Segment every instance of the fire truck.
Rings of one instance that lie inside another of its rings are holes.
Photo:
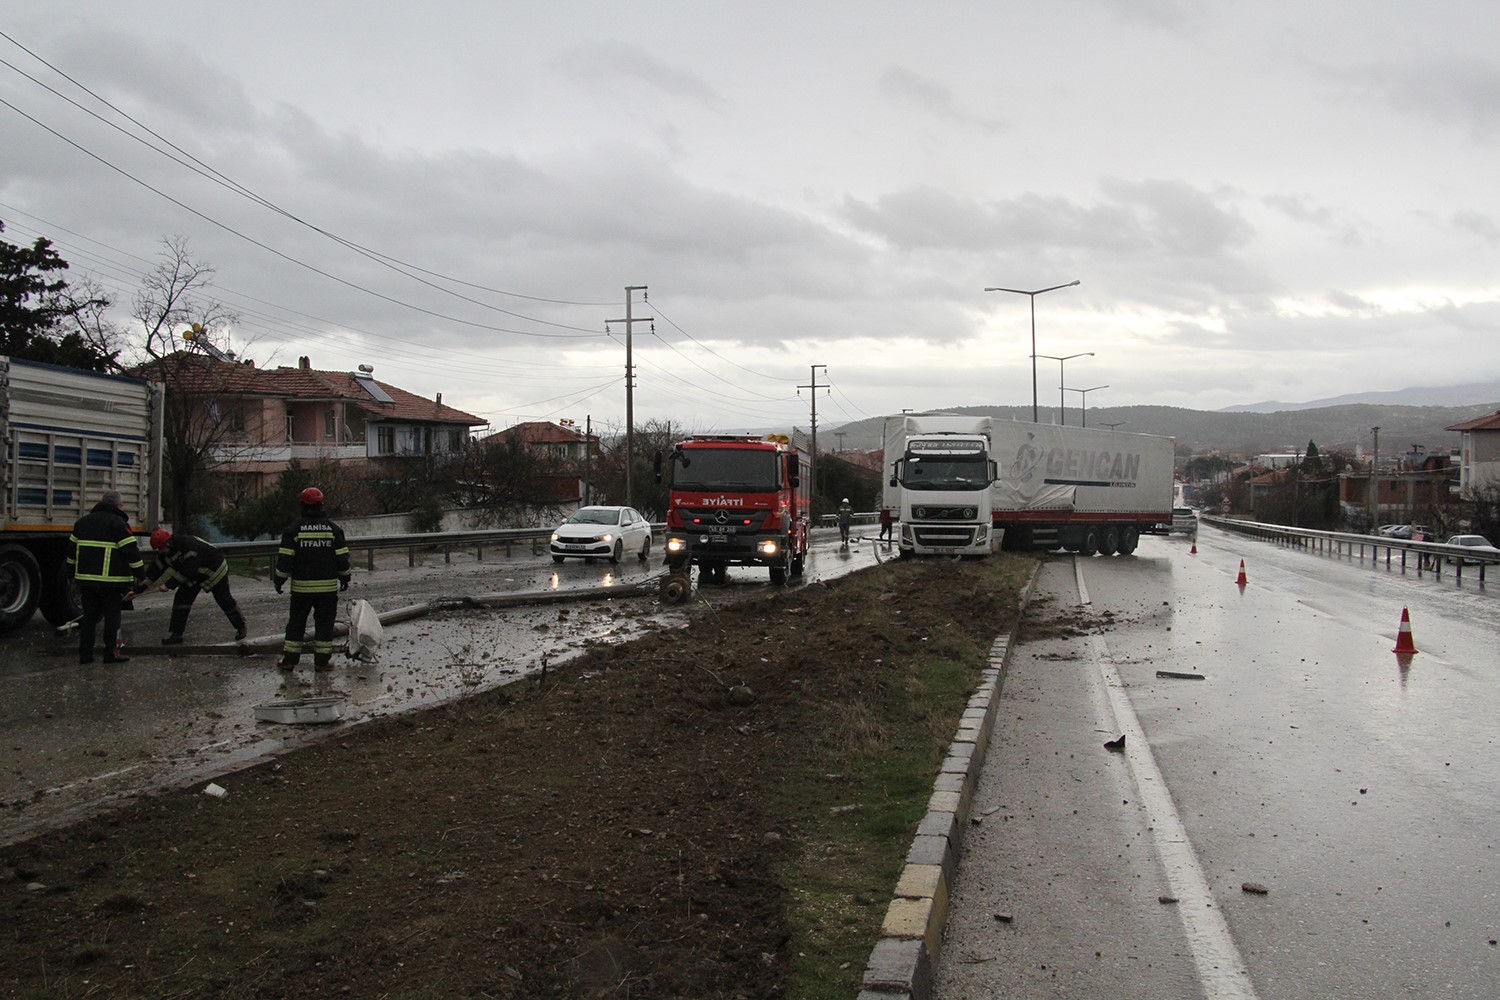
[[[729,565],[767,567],[772,583],[779,585],[802,573],[808,548],[811,471],[807,456],[783,436],[694,435],[676,443],[668,455],[656,455],[655,477],[658,484],[669,480],[665,542],[666,566],[678,576],[697,564],[706,580],[723,583]]]

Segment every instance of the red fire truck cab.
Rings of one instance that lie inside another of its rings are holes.
[[[759,438],[751,436],[697,435],[676,443],[668,456],[656,455],[656,478],[659,483],[669,476],[665,546],[666,565],[675,571],[698,564],[707,579],[722,583],[728,565],[762,566],[769,569],[771,583],[779,585],[802,573],[808,546],[810,469],[807,458],[782,435]]]

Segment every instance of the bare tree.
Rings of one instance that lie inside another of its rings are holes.
[[[139,325],[137,349],[142,360],[137,371],[165,386],[164,445],[167,516],[181,530],[189,529],[195,516],[215,504],[217,491],[209,474],[220,462],[218,447],[232,427],[221,405],[237,369],[228,352],[214,345],[214,338],[227,339],[227,329],[239,317],[210,295],[215,269],[193,257],[184,236],[163,237],[159,262],[144,278],[134,301],[133,316]],[[191,334],[188,351],[178,344],[184,333]]]

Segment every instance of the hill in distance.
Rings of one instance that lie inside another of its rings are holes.
[[[1500,381],[1445,389],[1415,389],[1355,395],[1303,404],[1260,404],[1209,411],[1163,406],[1131,406],[1090,408],[1086,426],[1173,437],[1180,451],[1248,458],[1256,454],[1304,451],[1311,440],[1321,451],[1338,450],[1368,454],[1375,445],[1373,428],[1379,428],[1379,452],[1387,456],[1412,451],[1449,451],[1459,447],[1459,434],[1443,428],[1500,410]],[[884,416],[819,429],[819,451],[881,449]],[[1030,423],[1031,407],[1027,406],[959,407],[949,412]],[[1038,414],[1041,423],[1058,423],[1057,407],[1042,407]],[[1423,405],[1396,402],[1391,399],[1430,399],[1434,393],[1446,398],[1443,402]],[[1080,424],[1080,410],[1068,408],[1063,423]],[[1474,400],[1459,405],[1455,400]]]

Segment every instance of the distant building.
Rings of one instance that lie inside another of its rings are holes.
[[[1500,487],[1500,410],[1492,414],[1448,426],[1444,430],[1460,432],[1459,469],[1459,488],[1462,495],[1469,498],[1476,489]]]
[[[230,492],[243,496],[257,496],[293,463],[330,462],[357,467],[455,454],[466,446],[472,429],[486,424],[485,419],[443,404],[441,394],[430,400],[374,378],[372,371],[342,372],[314,370],[306,356],[293,368],[258,369],[252,362],[227,360],[192,351],[180,351],[138,367],[132,374],[165,384],[168,394],[190,403],[189,420],[213,432],[207,436],[217,471],[236,485]]]

